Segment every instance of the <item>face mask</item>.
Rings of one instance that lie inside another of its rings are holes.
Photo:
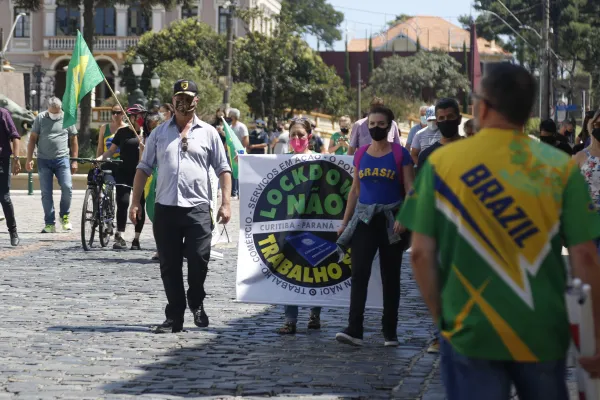
[[[447,138],[451,138],[458,135],[459,127],[461,121],[458,118],[454,120],[449,120],[441,121],[437,122],[437,126],[441,133],[443,137]]]
[[[427,124],[428,128],[434,131],[437,131],[438,128],[437,127],[436,121],[427,121]]]
[[[388,135],[389,128],[383,128],[376,126],[377,127],[369,128],[369,132],[371,136],[374,141],[380,141],[386,139]]]
[[[553,145],[556,141],[557,140],[553,137],[555,136],[540,136],[540,141],[547,144]]]
[[[308,148],[309,142],[307,138],[303,138],[297,138],[291,139],[290,144],[295,154],[296,153],[303,153]]]
[[[349,130],[348,128],[342,128],[340,129],[341,133],[346,134],[350,131]]]
[[[143,115],[139,114],[136,118],[136,122],[139,128],[144,126],[144,119]]]
[[[62,116],[62,112],[56,113],[54,113],[48,112],[49,117],[53,120],[55,121],[59,120]]]
[[[598,141],[600,141],[600,128],[595,128],[592,132],[592,136]]]
[[[426,125],[427,123],[427,117],[425,116],[421,116],[420,119],[421,125]]]
[[[175,107],[178,112],[182,114],[186,115],[192,112],[196,109],[197,103],[198,102],[190,98],[183,98],[185,99],[175,101]]]

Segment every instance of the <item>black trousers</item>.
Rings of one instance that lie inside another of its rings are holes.
[[[159,255],[161,274],[168,302],[168,306],[165,310],[167,318],[177,321],[183,321],[186,305],[186,299],[183,278],[183,256],[187,257],[188,267],[188,281],[187,302],[191,310],[198,308],[202,305],[205,295],[204,284],[208,270],[208,263],[210,258],[212,231],[212,221],[208,204],[202,204],[192,208],[186,208],[174,206],[166,206],[156,203],[155,208],[154,234]]]
[[[2,207],[8,229],[10,231],[16,230],[16,223],[13,206],[10,195],[11,166],[11,161],[9,157],[2,157],[0,160],[0,203]]]
[[[398,318],[398,312],[400,297],[400,276],[402,260],[402,252],[403,244],[400,242],[390,245],[387,236],[387,220],[384,214],[377,214],[368,225],[360,221],[352,238],[351,253],[352,272],[351,281],[351,300],[349,316],[349,329],[352,336],[363,338],[363,324],[365,307],[367,296],[368,284],[371,274],[372,266],[377,250],[379,250],[379,259],[383,289],[383,304],[384,308],[382,322],[383,331],[392,334],[396,333]]]
[[[131,193],[132,189],[129,187],[118,185],[116,187],[116,208],[117,230],[119,232],[124,232],[126,228]],[[145,208],[145,200],[144,193],[142,193],[141,200],[141,219],[138,220],[135,226],[135,233],[141,233],[144,226],[146,217]]]

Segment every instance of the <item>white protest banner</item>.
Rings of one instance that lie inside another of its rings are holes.
[[[351,274],[350,249],[340,263],[336,249],[337,231],[341,226],[353,177],[353,157],[321,154],[303,155],[239,155],[240,179],[240,237],[238,259],[236,292],[238,301],[253,303],[298,305],[304,306],[348,307],[350,300]],[[382,293],[379,266],[377,260],[373,265],[366,307],[382,308]]]

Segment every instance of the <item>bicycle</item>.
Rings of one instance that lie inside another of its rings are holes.
[[[101,160],[81,158],[71,158],[70,160],[84,164],[88,163],[93,165],[93,168],[89,171],[87,179],[87,188],[84,199],[82,211],[81,228],[81,238],[83,249],[88,252],[94,245],[94,238],[97,229],[100,246],[104,248],[109,244],[110,238],[114,233],[115,208],[114,195],[114,190],[116,183],[111,170],[102,170],[101,165],[106,163],[121,164],[121,160]]]

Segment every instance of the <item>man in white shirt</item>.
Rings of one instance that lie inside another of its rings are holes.
[[[240,142],[244,148],[248,148],[249,144],[249,132],[247,126],[239,120],[240,116],[240,112],[239,109],[232,108],[229,112],[229,117],[231,120],[231,127],[234,132],[237,136]],[[239,197],[239,183],[238,179],[232,178],[232,188],[231,197]]]
[[[431,106],[426,110],[427,127],[417,132],[411,144],[411,149],[410,153],[416,166],[417,165],[420,152],[426,149],[441,139],[441,134],[436,124],[435,106]]]

